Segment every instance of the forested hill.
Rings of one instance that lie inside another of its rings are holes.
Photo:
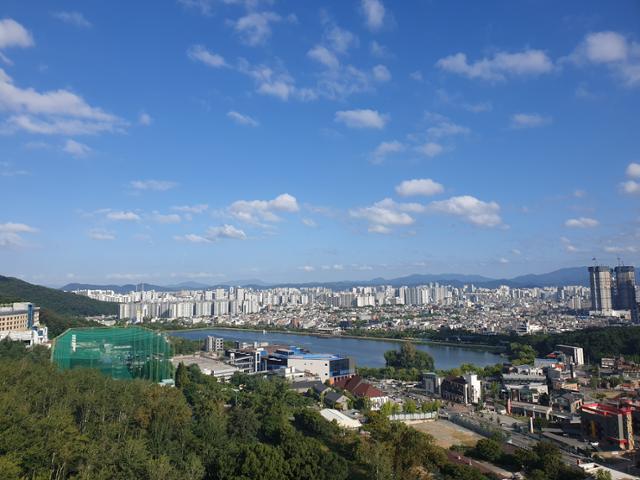
[[[40,321],[49,328],[49,337],[52,338],[58,335],[68,328],[94,325],[85,320],[85,316],[112,315],[117,314],[118,304],[104,302],[50,288],[36,285],[11,277],[0,276],[0,304],[21,301],[29,301],[41,307]]]
[[[29,301],[42,308],[50,310],[60,315],[78,316],[115,315],[118,307],[115,303],[104,302],[46,287],[31,284],[16,278],[0,276],[0,301],[6,302],[11,301]]]

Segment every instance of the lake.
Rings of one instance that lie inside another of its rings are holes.
[[[333,337],[321,337],[279,332],[259,332],[236,329],[214,328],[201,330],[190,330],[171,332],[171,336],[178,336],[193,340],[202,339],[209,335],[221,337],[226,340],[250,342],[267,342],[271,344],[294,345],[307,349],[314,353],[333,353],[353,357],[357,366],[376,367],[385,367],[384,352],[393,349],[399,349],[403,343],[398,341],[383,341],[379,340]],[[457,367],[464,363],[468,363],[480,366],[492,365],[503,361],[502,356],[483,350],[431,344],[416,344],[417,349],[429,353],[434,359],[436,369],[448,370]]]

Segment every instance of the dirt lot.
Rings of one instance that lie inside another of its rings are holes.
[[[448,448],[453,445],[460,445],[473,446],[477,441],[483,437],[476,433],[446,420],[438,420],[436,421],[424,421],[412,423],[409,425],[418,430],[432,435],[436,441],[437,445],[444,448]]]

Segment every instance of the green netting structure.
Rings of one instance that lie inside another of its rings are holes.
[[[159,382],[173,377],[173,368],[171,364],[171,345],[163,334],[147,329],[139,327],[98,327],[94,328],[70,328],[55,339],[52,346],[51,359],[59,368],[65,370],[77,368],[94,368],[115,379],[129,379],[140,378]]]

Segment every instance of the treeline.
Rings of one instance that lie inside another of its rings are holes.
[[[582,346],[589,361],[599,361],[602,357],[624,355],[631,356],[640,354],[640,326],[623,326],[621,327],[606,327],[590,328],[568,332],[549,334],[539,334],[518,336],[514,334],[506,335],[484,335],[468,331],[447,329],[433,330],[409,329],[401,331],[389,331],[381,329],[373,330],[356,329],[348,333],[358,336],[379,337],[436,341],[461,344],[461,346],[470,345],[484,345],[501,348],[509,351],[514,343],[531,346],[538,356],[543,356],[553,351],[556,345],[563,344]]]
[[[422,479],[430,478],[484,480],[482,475],[468,467],[450,464],[443,450],[436,446],[431,437],[403,424],[390,422],[382,415],[371,414],[367,436],[347,432],[324,420],[309,404],[310,400],[293,392],[283,380],[238,375],[228,384],[218,383],[213,377],[205,376],[195,367],[180,366],[176,373],[176,388],[162,387],[146,381],[115,381],[91,370],[58,371],[47,362],[47,349],[38,348],[28,351],[19,343],[4,341],[0,343],[0,471],[5,478],[103,479],[260,480]]]

